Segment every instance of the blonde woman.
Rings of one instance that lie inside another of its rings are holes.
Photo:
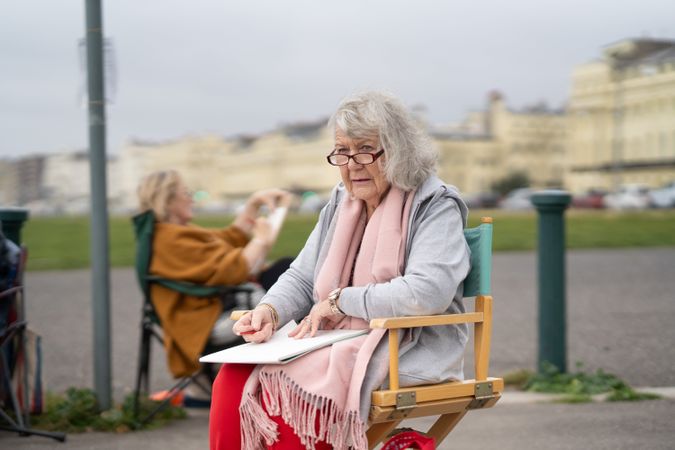
[[[278,189],[273,189],[256,192],[248,199],[243,210],[227,228],[209,229],[190,224],[193,217],[193,196],[179,173],[173,169],[151,173],[142,179],[137,190],[141,212],[152,211],[156,221],[149,273],[164,278],[206,285],[236,285],[248,281],[267,255],[275,240],[269,222],[259,215],[261,206],[266,205],[269,210],[273,210],[278,206],[287,206],[291,198],[289,193]],[[232,332],[232,323],[218,298],[207,299],[187,296],[154,283],[151,288],[151,300],[162,325],[170,372],[176,377],[191,375],[200,369],[198,359],[207,343],[217,346],[225,344],[237,338]],[[271,269],[279,274],[291,261],[282,261]]]

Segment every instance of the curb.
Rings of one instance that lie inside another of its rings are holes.
[[[517,391],[509,390],[502,392],[502,396],[497,405],[527,404],[540,403],[548,403],[553,402],[565,396],[561,394],[553,394],[533,392]],[[648,387],[634,388],[636,392],[657,394],[665,399],[675,399],[675,386],[673,387]],[[600,394],[593,397],[593,401],[599,402],[604,401],[605,394]]]

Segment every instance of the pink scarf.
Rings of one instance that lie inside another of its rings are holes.
[[[272,444],[277,438],[276,425],[264,411],[257,394],[261,390],[265,406],[270,415],[281,416],[296,432],[307,449],[313,449],[318,440],[326,441],[338,450],[347,448],[366,449],[365,418],[360,418],[360,392],[368,363],[385,330],[372,330],[366,335],[333,344],[285,365],[258,366],[247,382],[240,406],[242,447],[246,450],[256,450]],[[333,289],[347,286],[353,270],[353,286],[364,286],[371,283],[382,283],[402,274],[409,214],[413,197],[392,186],[382,204],[378,206],[367,224],[363,201],[344,198],[340,207],[334,232],[326,258],[315,280],[315,301],[324,300]],[[369,327],[368,321],[348,316],[326,328],[363,329]]]

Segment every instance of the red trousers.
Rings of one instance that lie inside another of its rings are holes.
[[[213,384],[209,426],[210,450],[233,450],[241,448],[240,422],[239,409],[244,386],[255,365],[233,364],[223,364]],[[300,450],[306,448],[301,443],[299,438],[291,427],[279,416],[269,416],[277,424],[279,433],[279,441],[268,447],[268,450]],[[331,450],[333,447],[322,441],[318,441],[316,446],[316,450]]]

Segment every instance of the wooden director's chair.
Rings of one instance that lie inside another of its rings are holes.
[[[440,416],[427,432],[439,445],[469,410],[491,407],[499,400],[504,387],[503,378],[488,377],[492,316],[491,278],[492,256],[492,217],[482,217],[480,226],[464,230],[464,234],[471,251],[471,269],[464,282],[464,297],[475,297],[475,311],[462,314],[448,314],[428,316],[416,316],[372,319],[369,328],[388,328],[390,361],[389,374],[390,385],[388,390],[373,391],[367,436],[370,450],[374,448],[392,433],[401,420],[430,416]],[[440,384],[412,386],[403,388],[399,386],[398,360],[399,330],[408,328],[455,324],[474,323],[474,345],[475,379],[446,382]],[[233,311],[231,318],[237,320],[247,311]]]
[[[488,377],[492,316],[491,275],[492,257],[492,217],[483,217],[478,227],[465,229],[464,233],[471,251],[471,270],[464,282],[464,297],[475,297],[475,311],[462,314],[453,314],[372,319],[369,327],[388,329],[390,361],[389,375],[390,385],[388,390],[373,391],[369,419],[370,427],[367,432],[370,450],[386,438],[403,419],[430,416],[440,416],[427,432],[439,445],[469,410],[491,407],[499,400],[504,386],[503,378]],[[474,323],[474,335],[475,379],[401,388],[399,384],[398,361],[399,330],[416,327],[455,324]]]

